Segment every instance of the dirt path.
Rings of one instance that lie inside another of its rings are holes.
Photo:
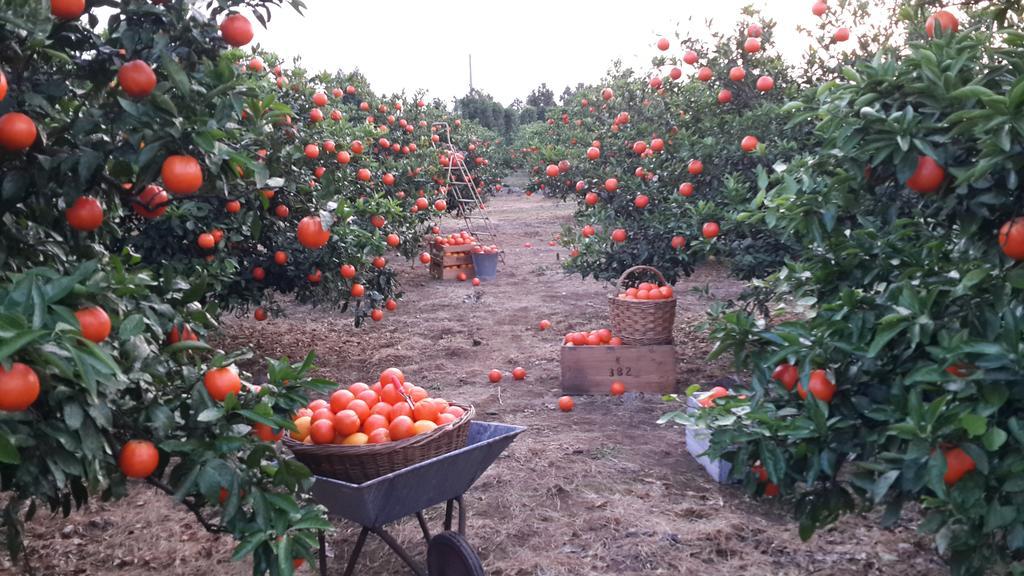
[[[359,331],[352,329],[349,319],[321,309],[292,306],[288,317],[260,324],[245,319],[227,322],[232,346],[252,345],[261,355],[301,357],[310,347],[317,351],[320,374],[345,383],[368,379],[387,366],[400,366],[411,379],[440,396],[474,403],[480,418],[530,427],[467,494],[470,542],[478,549],[488,574],[511,576],[561,576],[590,574],[801,575],[933,575],[947,572],[909,527],[884,532],[868,518],[854,517],[802,544],[784,505],[750,502],[739,490],[714,484],[684,450],[682,430],[654,424],[667,407],[659,398],[580,398],[575,411],[566,415],[554,408],[559,392],[558,348],[564,332],[606,326],[608,285],[563,275],[556,257],[564,251],[547,244],[570,218],[571,208],[544,198],[497,197],[488,206],[508,254],[497,281],[475,288],[466,283],[432,281],[423,266],[400,269],[406,295],[396,313]],[[204,534],[179,508],[144,487],[119,504],[96,504],[67,520],[43,520],[32,523],[28,541],[44,574],[197,574],[215,564],[220,574],[246,574],[247,567],[226,563],[231,542]],[[734,298],[743,287],[717,268],[705,267],[676,286],[680,299],[677,328],[679,386],[711,381],[727,373],[727,366],[704,361],[710,346],[699,326],[712,299],[691,289],[708,287],[715,298]],[[358,573],[383,576],[407,573],[381,542],[371,539]],[[331,574],[339,574],[357,532],[339,521],[339,531],[330,537]],[[526,382],[487,383],[486,373],[493,367],[508,372],[517,365],[529,371]],[[419,530],[413,521],[395,528],[399,540],[418,551]],[[546,317],[555,327],[540,333],[536,324]]]

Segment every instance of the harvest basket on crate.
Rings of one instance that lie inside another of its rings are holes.
[[[468,439],[469,424],[475,415],[475,409],[470,405],[451,403],[464,410],[464,414],[457,419],[428,432],[397,441],[376,444],[354,445],[324,444],[307,444],[294,440],[286,434],[281,441],[295,456],[297,460],[307,466],[314,475],[359,484],[465,447]]]
[[[647,266],[633,266],[621,275],[617,284],[620,294],[609,296],[610,308],[610,319],[614,332],[621,337],[626,345],[655,345],[672,343],[677,301],[674,294],[666,298],[654,299],[627,299],[621,296],[626,289],[626,282],[639,273],[645,273],[657,279],[662,287],[667,285],[665,278],[657,269]]]

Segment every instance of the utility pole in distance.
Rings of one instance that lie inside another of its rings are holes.
[[[473,55],[469,54],[469,89],[472,94],[473,89],[472,64],[472,56]]]

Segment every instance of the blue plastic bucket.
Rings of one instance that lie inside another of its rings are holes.
[[[475,276],[481,280],[494,280],[496,276],[499,254],[493,254],[473,253],[471,255],[474,268]]]

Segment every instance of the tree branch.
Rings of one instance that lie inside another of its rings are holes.
[[[206,519],[202,514],[202,507],[196,501],[186,498],[181,501],[195,516],[200,523],[208,532],[217,534],[220,533],[229,533],[229,531],[223,527],[213,523]],[[157,479],[151,477],[147,479],[147,483],[159,489],[169,495],[174,495],[175,491],[168,485]]]

